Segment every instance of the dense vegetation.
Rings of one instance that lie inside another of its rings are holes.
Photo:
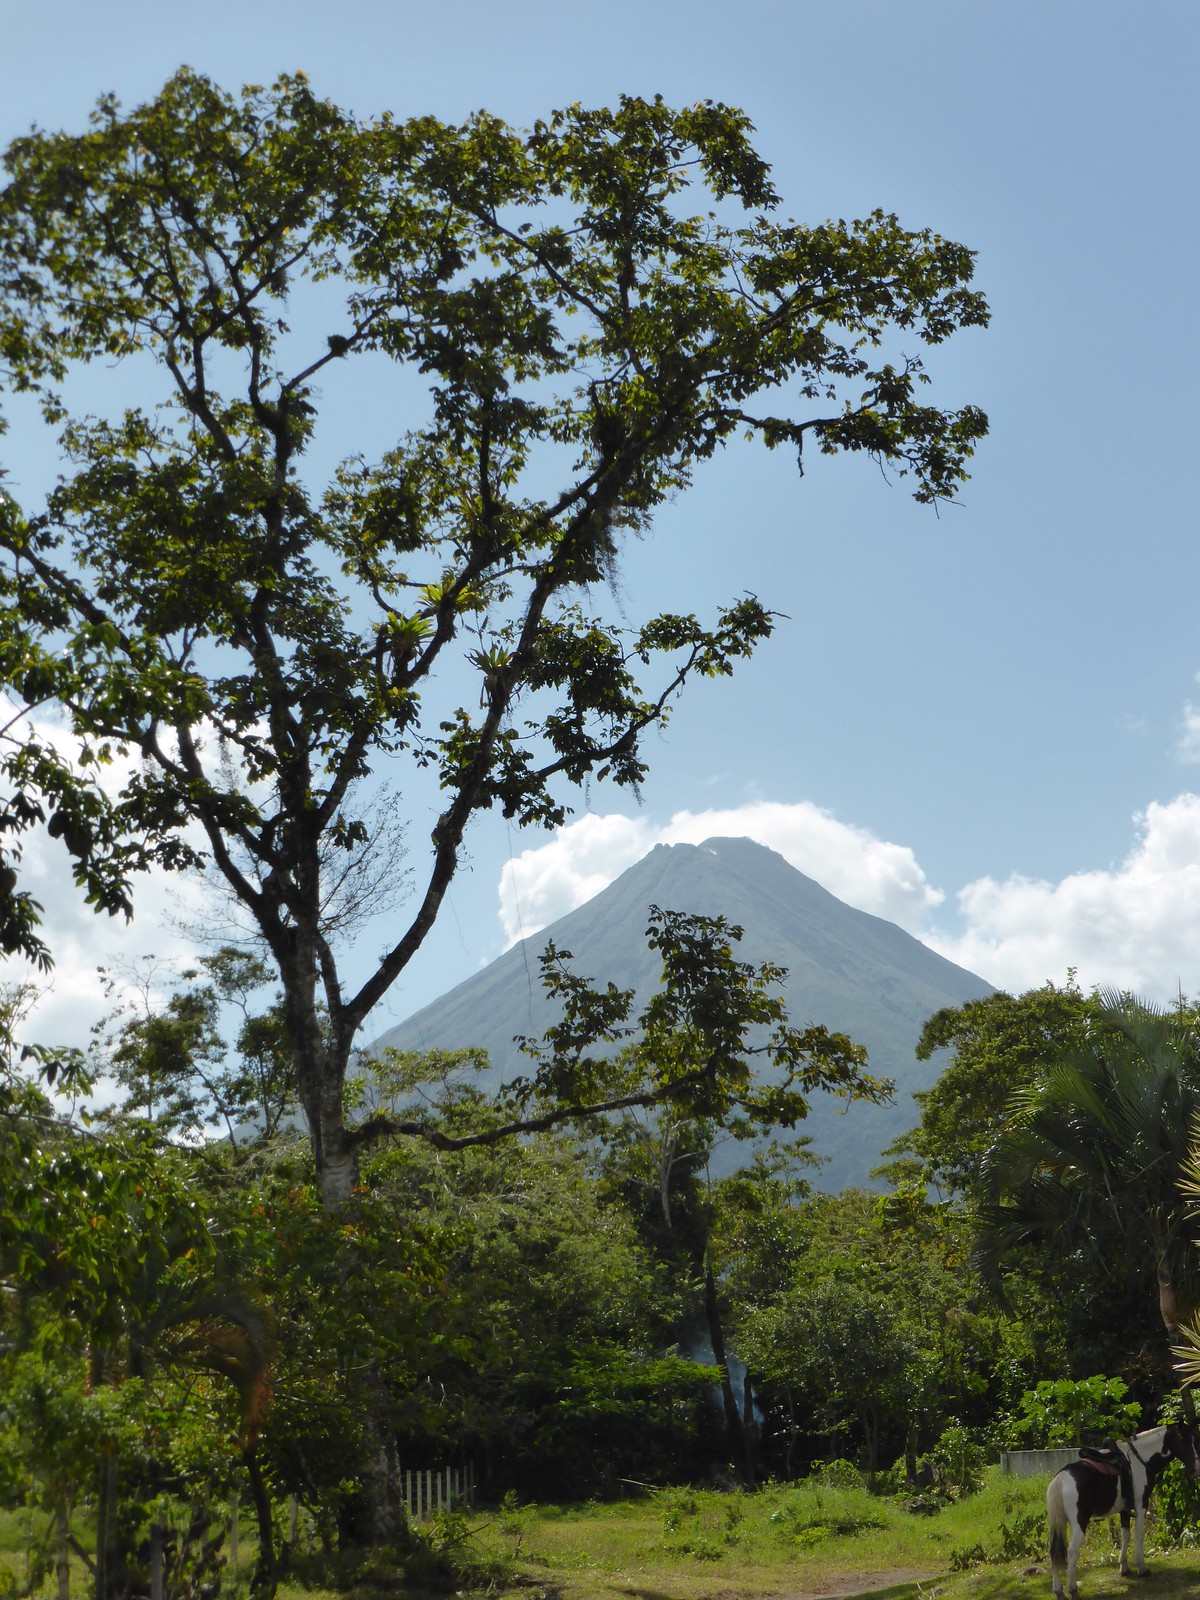
[[[158,1008],[120,1012],[85,1066],[114,1099],[82,1121],[65,1117],[7,1061],[2,1125],[4,1497],[39,1504],[48,1552],[85,1500],[96,1523],[96,1582],[115,1594],[145,1573],[153,1528],[169,1529],[173,1594],[198,1593],[212,1574],[237,1495],[255,1523],[261,1585],[287,1567],[285,1503],[292,1500],[331,1559],[369,1536],[362,1481],[371,1446],[364,1416],[383,1422],[402,1469],[471,1462],[484,1499],[613,1499],[638,1487],[791,1481],[850,1457],[850,1477],[920,1505],[976,1488],[992,1447],[1079,1441],[1151,1419],[1175,1385],[1160,1309],[1162,1264],[1145,1245],[1146,1203],[1109,1205],[1113,1189],[1071,1167],[1053,1215],[1009,1150],[1038,1132],[1067,1071],[1123,1063],[1124,1081],[1167,1107],[1160,1196],[1181,1238],[1188,1215],[1173,1140],[1178,1107],[1200,1088],[1195,1020],[1062,988],[997,996],[931,1020],[925,1040],[956,1051],[877,1192],[820,1193],[807,1146],[748,1140],[739,1172],[710,1182],[707,1159],[728,1128],[671,1110],[631,1111],[499,1142],[461,1143],[494,1125],[498,1112],[473,1090],[470,1056],[363,1061],[347,1113],[354,1120],[417,1102],[445,1138],[377,1142],[354,1195],[335,1215],[322,1205],[309,1142],[289,1120],[288,1065],[263,973],[223,952]],[[1069,1118],[1101,1171],[1106,1100],[1080,1094]],[[990,1125],[990,1143],[946,1180],[968,1122]],[[237,1041],[225,1047],[217,1001],[240,980]],[[1179,1249],[1172,1287],[1182,1302],[1194,1295],[1193,1251]],[[1122,1134],[1144,1180],[1153,1153],[1130,1143]],[[1177,1099],[1161,1090],[1168,1042]],[[1131,1055],[1151,1032],[1159,1058]]]
[[[1166,1353],[1195,1287],[1181,1184],[1198,1084],[1194,1019],[1054,988],[932,1019],[925,1043],[955,1056],[875,1193],[820,1194],[798,1128],[813,1094],[885,1095],[852,1039],[787,1021],[776,967],[740,962],[726,921],[655,909],[649,931],[664,981],[650,1000],[584,980],[552,949],[542,971],[561,1019],[531,1050],[528,1077],[484,1100],[465,1056],[356,1060],[358,1031],[433,926],[473,824],[495,807],[521,827],[556,825],[581,784],[642,782],[646,745],[689,680],[730,673],[779,621],[755,596],[734,597],[715,617],[600,615],[628,539],[730,439],[874,458],[931,503],[953,496],[987,421],[977,407],[922,404],[923,351],[988,320],[968,249],[884,214],[807,226],[787,220],[740,111],[624,100],[612,111],[572,107],[523,134],[482,113],[463,126],[350,117],[292,78],[233,97],[186,69],[132,113],[105,98],[84,136],[32,133],[9,150],[0,205],[0,381],[37,402],[63,469],[38,510],[0,494],[0,774],[0,951],[49,965],[37,903],[20,875],[22,838],[43,823],[98,910],[126,911],[140,870],[207,871],[246,943],[213,952],[168,994],[148,983],[98,1031],[90,1055],[29,1045],[20,983],[3,990],[0,1062],[0,1497],[40,1516],[62,1583],[84,1524],[95,1600],[163,1586],[172,1600],[212,1595],[237,1507],[255,1526],[254,1586],[268,1592],[294,1558],[289,1501],[328,1558],[405,1543],[400,1471],[470,1460],[484,1496],[609,1497],[627,1487],[791,1480],[830,1459],[916,1501],[973,1488],[989,1443],[1049,1426],[1109,1429],[1174,1387]],[[326,430],[320,382],[335,391],[349,362],[380,405]],[[436,814],[404,910],[394,898],[398,842],[417,815]],[[383,952],[366,970],[345,958],[352,934],[388,911]],[[732,1138],[746,1157],[731,1177],[709,1180],[711,1150]]]

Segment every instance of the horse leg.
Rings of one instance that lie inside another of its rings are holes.
[[[1144,1541],[1146,1510],[1145,1499],[1136,1508],[1134,1530],[1134,1555],[1138,1576],[1144,1577],[1149,1575],[1149,1570],[1144,1557]]]
[[[1130,1509],[1125,1509],[1120,1512],[1121,1533],[1120,1538],[1119,1571],[1121,1576],[1127,1577],[1131,1576],[1128,1561],[1128,1550],[1130,1538]],[[1136,1552],[1140,1556],[1140,1520],[1139,1518]]]
[[[1079,1486],[1072,1474],[1065,1469],[1052,1480],[1047,1493],[1047,1501],[1050,1523],[1050,1556],[1053,1592],[1057,1600],[1063,1597],[1062,1568],[1065,1563],[1067,1574],[1067,1588],[1070,1600],[1078,1600],[1077,1563],[1089,1519],[1081,1504]]]
[[[1063,1600],[1062,1572],[1066,1561],[1067,1551],[1066,1535],[1068,1523],[1064,1505],[1062,1476],[1056,1474],[1048,1487],[1046,1499],[1048,1512],[1049,1556],[1052,1579],[1052,1590],[1055,1600]]]
[[[1071,1600],[1078,1600],[1077,1562],[1086,1530],[1086,1523],[1081,1520],[1072,1522],[1067,1564],[1068,1574],[1068,1593]]]
[[[1064,1593],[1062,1575],[1065,1562],[1065,1554],[1057,1551],[1052,1544],[1050,1551],[1050,1562],[1052,1581],[1052,1593],[1056,1600],[1064,1600]]]

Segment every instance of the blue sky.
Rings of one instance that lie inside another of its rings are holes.
[[[145,99],[184,61],[231,87],[301,67],[318,91],[360,114],[431,112],[452,120],[483,106],[523,126],[558,104],[656,93],[681,104],[710,96],[746,107],[790,213],[809,221],[882,207],[974,247],[994,323],[934,353],[935,397],[983,405],[993,422],[960,503],[933,515],[863,461],[814,461],[802,482],[784,456],[739,449],[711,466],[624,561],[622,584],[632,614],[656,600],[697,611],[751,589],[791,618],[757,660],[730,683],[696,686],[652,753],[642,806],[598,787],[580,801],[580,824],[547,841],[484,818],[471,837],[471,859],[426,950],[377,1018],[380,1031],[495,956],[518,925],[528,931],[573,905],[658,839],[750,831],[851,902],[893,918],[987,978],[1011,987],[1079,974],[1164,995],[1200,989],[1200,724],[1195,417],[1199,9],[1189,0],[1136,8],[1100,0],[847,1],[728,5],[659,3],[330,3],[7,0],[0,70],[0,141],[39,125],[79,129],[100,92]],[[79,975],[117,946],[116,929],[77,918],[49,860],[42,885],[60,950],[55,1016],[64,1029],[92,994]],[[178,892],[150,884],[122,949],[171,949],[155,918]],[[1,448],[15,480],[37,485],[54,472],[43,444],[16,432]],[[426,821],[414,817],[409,858],[419,867]]]

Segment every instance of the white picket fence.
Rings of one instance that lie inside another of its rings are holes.
[[[408,1515],[415,1521],[429,1520],[436,1512],[474,1506],[475,1480],[473,1463],[459,1468],[449,1467],[402,1472],[403,1494]]]

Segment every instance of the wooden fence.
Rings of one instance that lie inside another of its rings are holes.
[[[428,1520],[437,1512],[474,1506],[475,1480],[473,1463],[462,1467],[406,1471],[402,1473],[404,1500],[408,1514],[414,1521]]]

